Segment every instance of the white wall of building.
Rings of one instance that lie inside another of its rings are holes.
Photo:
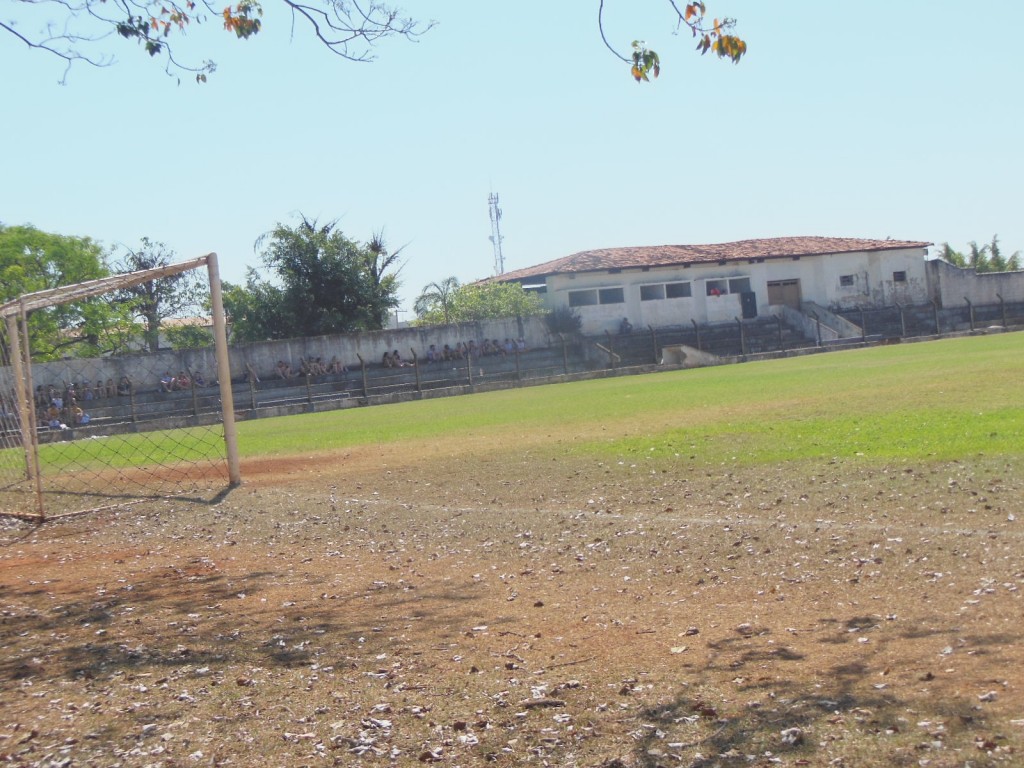
[[[930,299],[924,249],[919,248],[876,252],[859,252],[780,259],[757,259],[685,266],[640,268],[548,276],[546,300],[549,308],[571,306],[582,317],[584,333],[616,332],[624,316],[636,327],[698,324],[730,322],[742,315],[741,293],[754,292],[759,317],[777,312],[769,299],[769,282],[799,280],[799,299],[835,309],[849,309],[927,303]]]

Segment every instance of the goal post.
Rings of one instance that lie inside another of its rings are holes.
[[[105,428],[82,418],[81,429],[73,430],[60,423],[61,435],[49,434],[39,418],[42,387],[33,381],[29,316],[32,312],[96,298],[126,288],[205,267],[210,291],[213,340],[219,398],[207,397],[211,401],[219,399],[219,417],[223,430],[223,452],[230,486],[239,485],[241,478],[225,318],[217,255],[212,253],[187,261],[25,294],[0,306],[1,330],[6,330],[6,360],[0,360],[0,411],[3,415],[0,445],[0,512],[7,512],[4,494],[20,484],[10,479],[12,454],[20,450],[24,460],[18,505],[24,513],[27,506],[35,509],[33,516],[42,520],[47,516],[46,486],[40,448],[40,433],[49,439],[46,448],[51,449],[59,442],[87,443],[78,436],[105,437],[121,432],[137,435],[142,432],[137,419],[135,394],[129,381],[130,417],[123,417],[119,425],[113,416]],[[98,461],[88,462],[85,447],[79,447],[72,458],[64,457],[53,477],[74,476],[77,482],[61,492],[81,498],[88,496],[83,477],[92,471],[99,485],[132,474],[126,469],[137,456],[126,457],[133,452],[144,457],[167,454],[172,462],[187,463],[188,449],[176,446],[140,450],[138,445],[126,445],[120,454],[117,469],[95,470]],[[56,421],[61,422],[60,414],[81,418],[82,404],[75,397],[83,395],[74,382],[80,381],[87,400],[114,396],[111,377],[104,388],[100,379],[95,384],[71,374],[70,391],[65,380],[64,397],[54,397],[49,408],[60,407]],[[81,361],[65,358],[68,369],[95,377],[110,358]],[[151,429],[173,431],[182,420],[172,423],[154,418]],[[192,423],[199,424],[195,381],[191,391]],[[154,403],[153,410],[159,417],[161,407],[171,411],[172,403]],[[112,414],[126,407],[102,403]],[[196,439],[182,439],[178,445],[192,445]],[[129,494],[105,494],[122,499]],[[23,500],[34,495],[32,505]],[[175,477],[186,473],[174,472]]]

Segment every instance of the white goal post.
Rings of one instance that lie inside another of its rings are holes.
[[[226,325],[217,255],[211,253],[192,260],[165,266],[105,277],[81,283],[26,294],[0,306],[0,315],[6,326],[17,416],[20,427],[20,440],[25,456],[27,480],[34,485],[38,502],[38,518],[44,518],[39,448],[29,337],[28,316],[32,311],[96,297],[106,293],[193,270],[206,267],[209,279],[214,343],[229,484],[240,485],[241,479],[227,343]]]

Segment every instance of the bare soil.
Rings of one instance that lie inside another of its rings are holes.
[[[34,525],[0,520],[0,763],[23,766],[387,765],[506,766],[983,766],[1024,764],[1024,602],[1024,474],[1016,463],[979,457],[962,463],[867,468],[856,462],[760,469],[598,461],[480,442],[471,444],[384,447],[243,465],[244,484],[209,505],[170,499]]]

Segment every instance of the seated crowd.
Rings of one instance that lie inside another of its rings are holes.
[[[116,396],[117,391],[111,378],[105,383],[99,380],[94,385],[89,382],[64,382],[62,389],[52,385],[45,386],[41,385],[37,386],[34,396],[38,424],[53,429],[69,429],[68,424],[75,426],[90,424],[92,416],[82,408],[80,402],[92,401]]]
[[[516,340],[506,338],[503,343],[497,339],[484,339],[478,344],[474,339],[467,342],[459,341],[453,346],[445,343],[442,348],[438,349],[436,344],[431,344],[427,351],[427,361],[431,363],[455,361],[470,358],[497,356],[506,356],[525,352],[527,348],[523,337]]]
[[[201,371],[194,371],[191,376],[185,371],[179,371],[175,377],[168,369],[160,378],[159,386],[160,392],[190,391],[193,387],[202,388],[206,386],[206,381]]]
[[[289,362],[279,359],[274,368],[274,374],[278,379],[287,380],[298,377],[312,377],[328,375],[337,375],[349,373],[347,366],[339,360],[337,356],[333,356],[329,362],[324,362],[323,357],[309,358],[300,357],[297,368],[293,368]],[[259,383],[262,378],[251,363],[246,362],[242,379],[248,383]]]

